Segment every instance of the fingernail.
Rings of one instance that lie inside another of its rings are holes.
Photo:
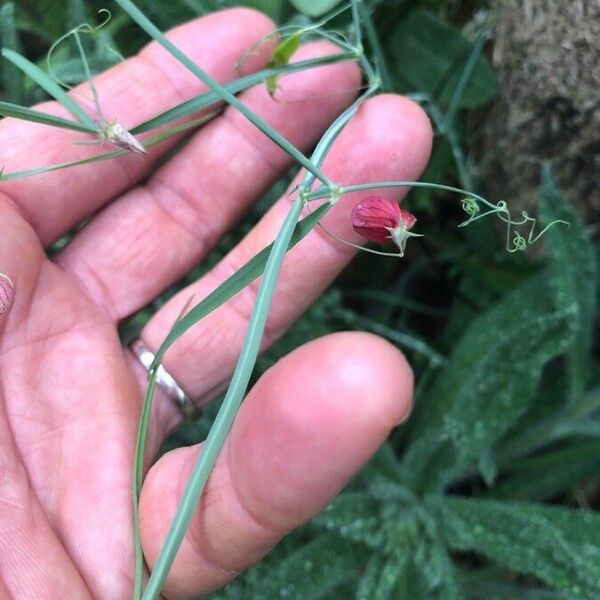
[[[14,300],[14,285],[10,278],[6,275],[4,273],[0,273],[0,314],[7,313],[11,308],[13,304]]]

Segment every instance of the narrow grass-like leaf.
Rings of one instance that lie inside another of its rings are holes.
[[[436,532],[435,536],[421,536],[414,540],[413,544],[405,549],[405,553],[413,552],[412,562],[414,566],[409,570],[406,588],[403,593],[398,594],[393,598],[416,598],[426,600],[465,600],[465,596],[459,581],[454,565],[446,548]]]
[[[463,586],[468,592],[467,600],[568,600],[568,595],[562,592],[537,585],[533,585],[528,580],[522,583],[510,581],[503,569],[499,574],[489,568],[472,572],[461,573],[461,579]]]
[[[524,412],[530,403],[543,367],[550,359],[564,351],[572,339],[570,325],[574,309],[567,307],[555,310],[544,272],[531,278],[474,322],[457,345],[429,393],[430,399],[416,407],[410,438],[411,442],[402,462],[405,480],[417,490],[439,490],[461,476],[485,451],[489,450]]]
[[[313,59],[309,59],[288,64],[284,66],[268,68],[258,72],[244,76],[223,85],[230,93],[235,94],[261,83],[270,77],[287,74],[352,59],[353,55],[347,52],[343,52]],[[174,120],[187,116],[192,113],[203,109],[220,101],[222,97],[216,92],[211,90],[196,96],[130,129],[132,134],[142,133],[166,124]]]
[[[546,234],[545,244],[550,256],[550,265],[553,276],[552,281],[559,306],[574,306],[575,337],[569,353],[570,391],[570,403],[576,404],[584,393],[589,373],[591,344],[596,305],[598,275],[593,246],[584,224],[580,217],[572,207],[560,194],[553,180],[549,164],[543,167],[540,195],[540,212],[545,225],[557,220],[564,220],[570,223],[569,228],[550,228]]]
[[[375,59],[375,63],[378,74],[381,79],[383,91],[393,91],[393,84],[386,56],[380,42],[380,37],[373,21],[371,13],[372,8],[368,7],[361,1],[359,7],[361,19],[364,24],[366,36]]]
[[[95,131],[99,129],[93,118],[78,104],[52,79],[43,71],[33,63],[18,53],[5,47],[2,51],[2,56],[24,72],[29,77],[33,80],[51,96],[60,103],[84,125]]]
[[[372,553],[369,558],[356,590],[355,600],[372,600],[378,598],[377,593],[378,586],[380,582],[382,572],[386,564],[385,556],[379,553]]]
[[[55,127],[94,134],[97,133],[97,127],[91,128],[81,123],[63,118],[15,104],[0,101],[0,115],[7,117],[12,117],[28,121],[35,122]]]
[[[120,7],[149,35],[169,52],[183,65],[211,89],[219,94],[222,99],[234,107],[254,125],[302,166],[326,185],[332,184],[322,171],[311,162],[308,158],[286,139],[261,119],[247,106],[195,63],[163,34],[130,0],[115,0]]]
[[[600,597],[600,516],[589,511],[548,507],[541,505],[522,503],[513,503],[451,497],[441,497],[428,501],[428,507],[436,512],[440,528],[449,546],[456,550],[478,552],[498,564],[519,572],[533,575],[551,586],[564,591],[572,598],[595,600]]]
[[[440,103],[446,105],[450,103],[464,70],[462,66],[472,55],[472,46],[459,29],[441,21],[435,15],[422,11],[413,11],[404,19],[400,20],[389,38],[388,48],[395,61],[397,72],[403,80],[409,83],[410,88],[427,93],[435,99],[438,94]],[[494,97],[497,87],[494,73],[486,57],[479,55],[460,101],[460,108],[475,108],[488,102]]]
[[[20,46],[18,33],[15,18],[15,6],[14,2],[5,2],[0,7],[0,45],[20,53]],[[24,85],[23,76],[20,70],[12,65],[7,65],[6,63],[1,66],[0,71],[2,78],[2,86],[6,92],[6,96],[11,102],[18,103],[23,102],[23,97]]]
[[[302,203],[297,199],[288,214],[273,244],[267,259],[262,279],[239,358],[224,400],[185,489],[165,541],[158,556],[143,596],[144,600],[153,600],[158,597],[195,511],[201,494],[246,392],[259,350],[274,290],[285,254],[288,248],[302,210]]]
[[[169,335],[164,340],[156,353],[155,364],[159,363],[168,349],[175,341],[204,317],[243,289],[262,274],[268,257],[273,247],[272,243],[257,254],[241,267],[222,284],[191,309],[173,328]],[[289,244],[290,249],[308,234],[330,209],[330,205],[324,204],[298,223]]]
[[[0,181],[13,180],[42,174],[71,167],[75,167],[119,157],[131,154],[129,150],[120,149],[109,152],[88,157],[84,159],[51,164],[32,169],[7,173],[0,171]],[[144,140],[144,146],[148,148],[160,143],[168,138],[201,125],[214,117],[216,113],[209,113],[195,120],[181,124],[160,132]]]

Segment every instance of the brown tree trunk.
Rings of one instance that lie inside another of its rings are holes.
[[[493,0],[494,40],[493,62],[499,78],[500,92],[485,129],[483,162],[487,193],[495,200],[505,199],[514,209],[535,211],[541,163],[552,159],[558,181],[566,196],[571,199],[590,224],[600,224],[600,0]]]

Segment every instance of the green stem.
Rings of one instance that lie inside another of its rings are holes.
[[[302,209],[301,200],[296,200],[282,226],[269,255],[239,359],[229,388],[184,492],[165,542],[160,552],[143,596],[143,600],[153,600],[158,597],[191,520],[197,508],[200,497],[218,455],[224,443],[246,391],[258,355],[271,301],[284,257]]]
[[[133,599],[137,600],[141,599],[143,588],[144,560],[141,539],[139,512],[139,499],[142,486],[144,469],[145,449],[151,413],[153,396],[156,384],[157,369],[155,368],[150,370],[148,384],[142,407],[136,442],[134,459],[133,498],[134,533],[134,545],[135,561],[134,582]]]
[[[472,192],[456,187],[432,183],[406,180],[404,181],[386,181],[361,184],[339,187],[339,190],[341,194],[385,188],[406,187],[416,187],[434,189],[455,193],[473,198],[485,205],[493,209],[498,208],[484,198]],[[328,190],[318,189],[305,197],[309,201],[329,197]]]

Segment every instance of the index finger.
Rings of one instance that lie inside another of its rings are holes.
[[[107,161],[44,174],[35,177],[1,182],[0,190],[12,199],[32,225],[44,243],[48,244],[93,213],[110,199],[132,185],[177,139],[171,138],[152,149],[146,156],[129,155]],[[153,41],[136,56],[114,67],[94,80],[104,115],[109,121],[115,119],[127,129],[169,108],[206,90],[206,86]],[[239,76],[235,67],[247,51],[259,40],[275,29],[273,22],[261,13],[247,8],[235,8],[211,14],[173,29],[167,36],[214,78],[221,82],[230,81]],[[7,172],[29,169],[47,164],[81,159],[98,153],[98,148],[73,144],[86,138],[71,131],[49,129],[38,124],[7,118],[0,121],[0,166]],[[244,64],[244,72],[259,70],[266,61],[272,44],[263,44]],[[55,101],[39,106],[42,111],[71,118],[68,112]],[[89,94],[89,84],[84,84],[72,92],[77,100]]]

